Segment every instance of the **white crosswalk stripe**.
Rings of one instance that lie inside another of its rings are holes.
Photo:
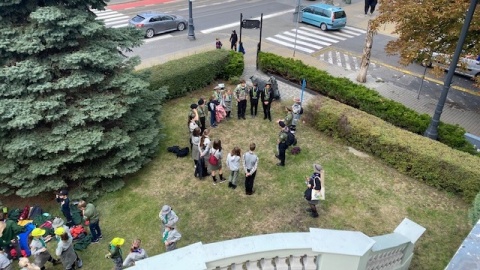
[[[116,28],[128,26],[129,17],[119,12],[107,9],[105,10],[98,10],[92,9],[91,11],[95,13],[97,17],[96,20],[103,20],[105,24],[106,27]]]
[[[361,62],[361,58],[355,56],[351,56],[342,52],[336,51],[329,51],[327,52],[322,54],[317,58],[321,61],[327,62],[328,63],[332,65],[336,65],[340,67],[342,67],[346,70],[351,70],[355,71],[359,70],[359,69]],[[379,66],[372,62],[370,62],[369,68],[376,68]]]
[[[272,37],[267,37],[266,40],[270,42],[291,48],[295,48],[306,53],[310,54],[323,48],[339,42],[365,34],[365,30],[347,26],[343,29],[336,31],[323,31],[317,28],[309,26],[302,26],[297,29],[293,29],[285,32],[276,34]]]

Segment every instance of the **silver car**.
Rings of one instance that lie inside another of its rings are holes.
[[[480,76],[480,61],[472,57],[461,57],[458,62],[456,69],[455,68],[455,73],[463,75],[468,77],[473,78]],[[423,60],[422,65],[431,67],[434,66],[438,66],[447,71],[449,70],[451,56],[446,54],[438,53],[434,52],[432,55],[431,61]]]
[[[155,12],[148,12],[146,13],[142,13],[137,15],[129,21],[129,25],[134,27],[145,31],[145,37],[150,38],[157,34],[173,31],[177,30],[182,31],[187,27],[188,23],[183,17],[170,14],[161,13]]]

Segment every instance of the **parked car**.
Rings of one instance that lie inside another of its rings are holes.
[[[302,11],[301,21],[312,25],[320,27],[324,31],[334,29],[340,29],[345,27],[347,20],[347,16],[345,12],[342,8],[326,4],[316,4],[305,7]]]
[[[471,57],[461,57],[458,62],[455,71],[455,73],[466,76],[471,78],[475,78],[475,77],[480,75],[480,63],[479,58]],[[446,54],[433,52],[432,54],[431,61],[426,60],[422,61],[422,65],[430,67],[435,66],[439,66],[445,70],[449,70],[450,63],[451,59],[451,56]]]
[[[185,30],[188,24],[187,20],[180,16],[175,15],[156,12],[148,12],[144,13],[141,13],[137,15],[129,21],[129,25],[134,27],[145,31],[145,37],[150,38],[157,34],[178,30],[181,31]]]

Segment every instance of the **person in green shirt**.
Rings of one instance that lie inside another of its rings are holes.
[[[285,132],[289,132],[288,127],[283,121],[279,121],[279,125],[281,129],[277,140],[278,153],[277,158],[281,161],[275,165],[280,166],[285,166],[286,150],[288,147],[286,142],[288,137],[287,133]]]
[[[77,207],[82,211],[84,222],[85,220],[85,225],[88,225],[92,236],[92,243],[98,243],[101,238],[103,238],[99,224],[99,214],[96,208],[92,203],[88,203],[88,205],[84,200],[80,201]]]
[[[123,253],[120,247],[124,244],[125,240],[125,239],[117,237],[116,237],[111,240],[108,250],[109,248],[109,253],[105,254],[105,258],[110,259],[113,261],[115,270],[119,270],[123,269]]]

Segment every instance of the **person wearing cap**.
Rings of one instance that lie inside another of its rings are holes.
[[[279,133],[277,141],[277,146],[278,154],[277,158],[281,161],[275,165],[279,166],[285,166],[286,150],[288,147],[286,142],[288,137],[287,132],[289,132],[289,130],[285,123],[283,121],[279,121],[280,132]]]
[[[63,219],[59,217],[55,217],[53,221],[52,222],[52,228],[55,230],[60,227],[61,227],[67,232],[69,236],[73,238],[68,227],[64,224],[64,220]]]
[[[78,204],[77,206],[82,213],[85,224],[89,226],[90,231],[92,238],[92,243],[98,243],[101,238],[103,238],[101,230],[99,224],[99,214],[96,208],[92,203],[88,203],[88,204],[83,200],[81,200]]]
[[[176,245],[177,241],[181,239],[181,234],[175,229],[175,225],[171,224],[167,224],[166,226],[166,230],[164,231],[162,241],[165,245],[166,249],[167,252],[176,249]]]
[[[56,228],[54,233],[58,241],[56,251],[55,249],[55,254],[60,257],[63,266],[65,270],[74,269],[76,262],[81,260],[77,255],[73,248],[73,239],[62,226]]]
[[[13,270],[13,264],[8,257],[3,248],[0,247],[0,270]],[[1,231],[1,227],[0,230]],[[1,235],[1,232],[0,233]]]
[[[26,257],[20,257],[19,260],[18,265],[19,263],[20,270],[40,270],[40,266],[39,268],[35,263],[30,263],[29,259]]]
[[[257,116],[258,102],[260,94],[260,92],[258,88],[258,83],[254,81],[252,89],[251,87],[249,91],[250,103],[250,107],[251,117],[253,118]]]
[[[271,102],[273,101],[274,97],[274,93],[272,88],[271,87],[271,82],[269,81],[268,80],[265,87],[261,92],[261,99],[264,115],[264,120],[268,118],[272,122],[270,110],[271,106]]]
[[[148,258],[148,255],[144,249],[140,247],[141,243],[141,239],[135,239],[132,244],[130,249],[130,253],[127,256],[123,263],[123,267],[129,267],[135,265],[135,262],[143,259]]]
[[[168,205],[164,205],[161,210],[159,214],[159,217],[162,223],[163,229],[163,231],[165,231],[166,225],[174,225],[178,222],[179,218],[178,217],[171,207]]]
[[[243,154],[243,166],[246,178],[245,181],[245,189],[246,195],[252,195],[255,191],[253,188],[257,170],[258,166],[258,162],[259,160],[257,155],[255,154],[256,144],[252,142],[249,146],[249,151]]]
[[[60,263],[59,260],[53,258],[47,249],[46,244],[43,238],[46,232],[44,229],[39,228],[35,228],[31,233],[32,239],[30,245],[31,254],[35,257],[34,261],[36,265],[40,267],[41,270],[45,270],[45,265],[47,261],[52,263],[54,265]]]
[[[122,238],[116,237],[114,238],[113,238],[109,245],[109,253],[105,254],[105,258],[109,259],[109,258],[113,260],[115,270],[119,270],[123,269],[123,260],[121,247],[124,243],[126,241]]]
[[[247,87],[245,79],[241,79],[239,84],[236,87],[234,91],[236,100],[237,100],[237,115],[238,119],[246,119],[245,116],[247,104],[247,96],[249,91]]]
[[[205,107],[205,102],[203,98],[200,98],[198,102],[197,112],[200,124],[197,126],[199,126],[201,130],[201,134],[203,134],[203,132],[206,128],[206,117],[208,113],[208,111]]]
[[[70,226],[74,225],[73,222],[73,220],[70,209],[70,200],[68,197],[68,190],[64,189],[62,189],[56,196],[56,200],[60,205],[61,211],[65,217],[67,222],[66,221],[66,225],[70,227]]]
[[[316,206],[319,202],[319,200],[312,200],[311,194],[313,189],[317,190],[321,190],[322,188],[322,183],[321,179],[323,176],[323,171],[322,166],[318,164],[314,164],[313,166],[314,170],[313,174],[309,177],[306,177],[306,181],[307,189],[305,194],[305,198],[309,204],[309,208],[306,208],[307,212],[310,212],[310,215],[315,218],[319,216],[317,211]]]
[[[290,126],[290,131],[293,133],[297,132],[296,131],[296,127],[302,114],[303,114],[303,109],[302,107],[300,98],[296,97],[293,99],[294,103],[292,106],[292,114],[293,116],[292,123]]]

